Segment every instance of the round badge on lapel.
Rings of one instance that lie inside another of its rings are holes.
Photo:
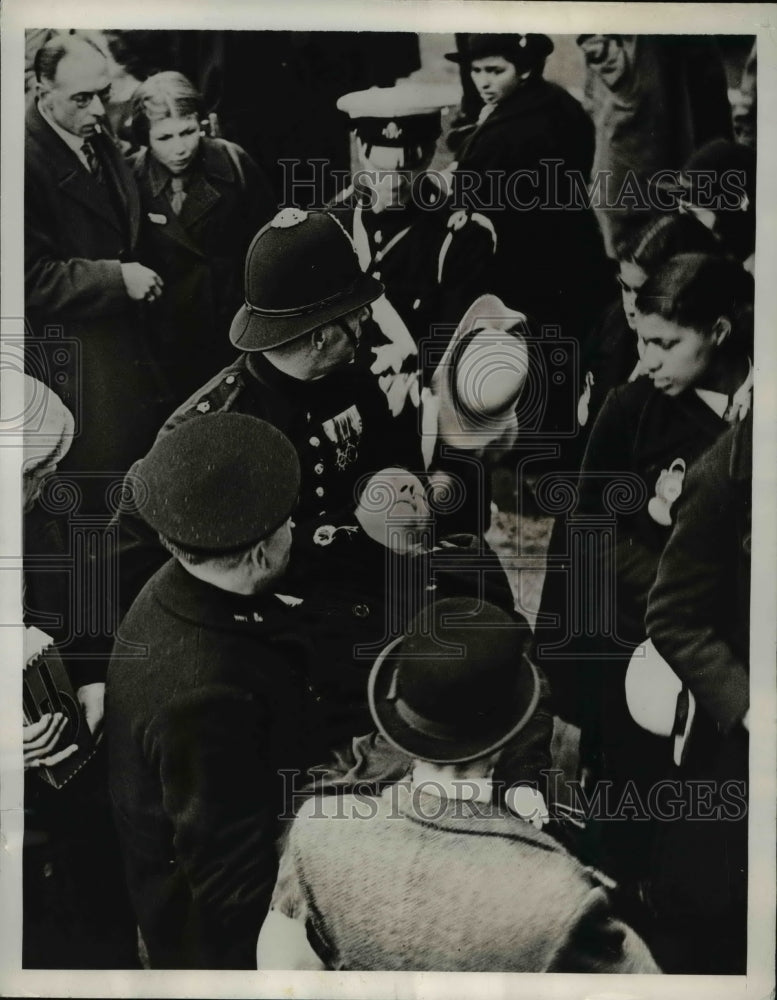
[[[659,524],[669,527],[672,523],[671,506],[681,494],[686,470],[686,462],[681,458],[676,458],[667,469],[663,469],[656,483],[656,494],[649,502],[648,507],[648,514]]]

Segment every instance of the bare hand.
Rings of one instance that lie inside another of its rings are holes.
[[[51,766],[70,756],[78,749],[76,744],[71,744],[55,754],[51,754],[59,740],[67,720],[62,713],[43,715],[37,722],[23,725],[23,757],[25,769],[43,766]]]
[[[102,724],[104,713],[104,702],[105,684],[101,682],[96,682],[80,686],[76,693],[77,698],[84,710],[86,721],[92,734],[95,734]]]
[[[135,301],[152,301],[162,295],[163,282],[159,275],[154,271],[137,262],[120,264],[123,279],[128,296]]]

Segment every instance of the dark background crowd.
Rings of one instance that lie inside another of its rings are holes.
[[[28,30],[25,154],[26,394],[42,398],[48,437],[32,426],[25,468],[25,624],[46,631],[66,668],[97,750],[60,788],[41,779],[74,756],[63,713],[25,705],[24,966],[36,968],[245,968],[262,967],[744,973],[746,948],[749,565],[756,187],[756,50],[753,36],[473,35],[349,32]],[[331,840],[305,805],[281,854],[275,847],[286,802],[277,775],[296,767],[323,802],[426,778],[482,781],[497,815],[443,820],[427,840],[376,822],[362,838],[333,821]],[[452,667],[443,642],[419,650],[414,626],[447,603],[473,620],[463,661]],[[449,919],[447,892],[426,908],[446,850],[464,885],[484,878],[463,925]],[[542,807],[527,819],[509,792],[531,783]],[[427,881],[389,884],[412,852]],[[675,811],[651,798],[658,786],[673,790]],[[699,782],[710,786],[703,817],[692,794]],[[589,808],[606,785],[613,811]],[[471,834],[470,859],[452,842]]]

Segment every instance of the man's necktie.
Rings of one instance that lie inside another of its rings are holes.
[[[171,178],[170,186],[171,190],[170,199],[171,207],[176,215],[180,214],[182,207],[187,195],[185,190],[183,177],[175,176]]]
[[[100,161],[94,148],[90,141],[86,140],[83,143],[81,148],[90,172],[98,181],[102,182],[103,176]]]

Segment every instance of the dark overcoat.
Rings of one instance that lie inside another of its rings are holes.
[[[124,621],[108,669],[106,721],[110,769],[110,790],[122,846],[129,888],[152,967],[185,968],[254,968],[256,939],[269,903],[276,874],[276,821],[285,803],[277,768],[303,766],[308,762],[302,749],[304,693],[301,677],[308,651],[293,621],[293,611],[273,596],[255,597],[231,594],[197,579],[171,560],[148,582]]]
[[[232,361],[237,353],[229,341],[229,327],[236,311],[244,303],[243,280],[245,254],[252,238],[276,211],[268,181],[241,147],[220,139],[202,138],[195,163],[187,173],[185,201],[178,216],[173,212],[169,198],[170,173],[144,148],[133,157],[133,167],[138,184],[145,221],[143,246],[144,260],[158,272],[165,282],[164,293],[149,309],[154,354],[170,384],[173,406],[184,400],[217,370]]]
[[[112,472],[120,476],[150,445],[158,419],[159,384],[148,350],[141,306],[128,298],[119,263],[141,260],[138,254],[141,218],[139,197],[132,173],[105,131],[92,139],[107,183],[100,183],[42,117],[35,103],[26,113],[25,156],[25,304],[28,327],[26,364],[30,373],[48,383],[63,399],[76,416],[76,438],[59,471]],[[82,485],[93,506],[102,509],[104,483],[95,481],[96,492],[87,480]]]
[[[510,307],[529,313],[538,323],[563,322],[565,334],[581,338],[610,293],[604,284],[609,270],[594,215],[586,205],[586,190],[594,154],[594,126],[581,106],[566,90],[539,77],[530,78],[498,106],[473,132],[459,154],[454,180],[454,202],[472,200],[473,208],[479,203],[493,221],[498,236],[494,289]]]

